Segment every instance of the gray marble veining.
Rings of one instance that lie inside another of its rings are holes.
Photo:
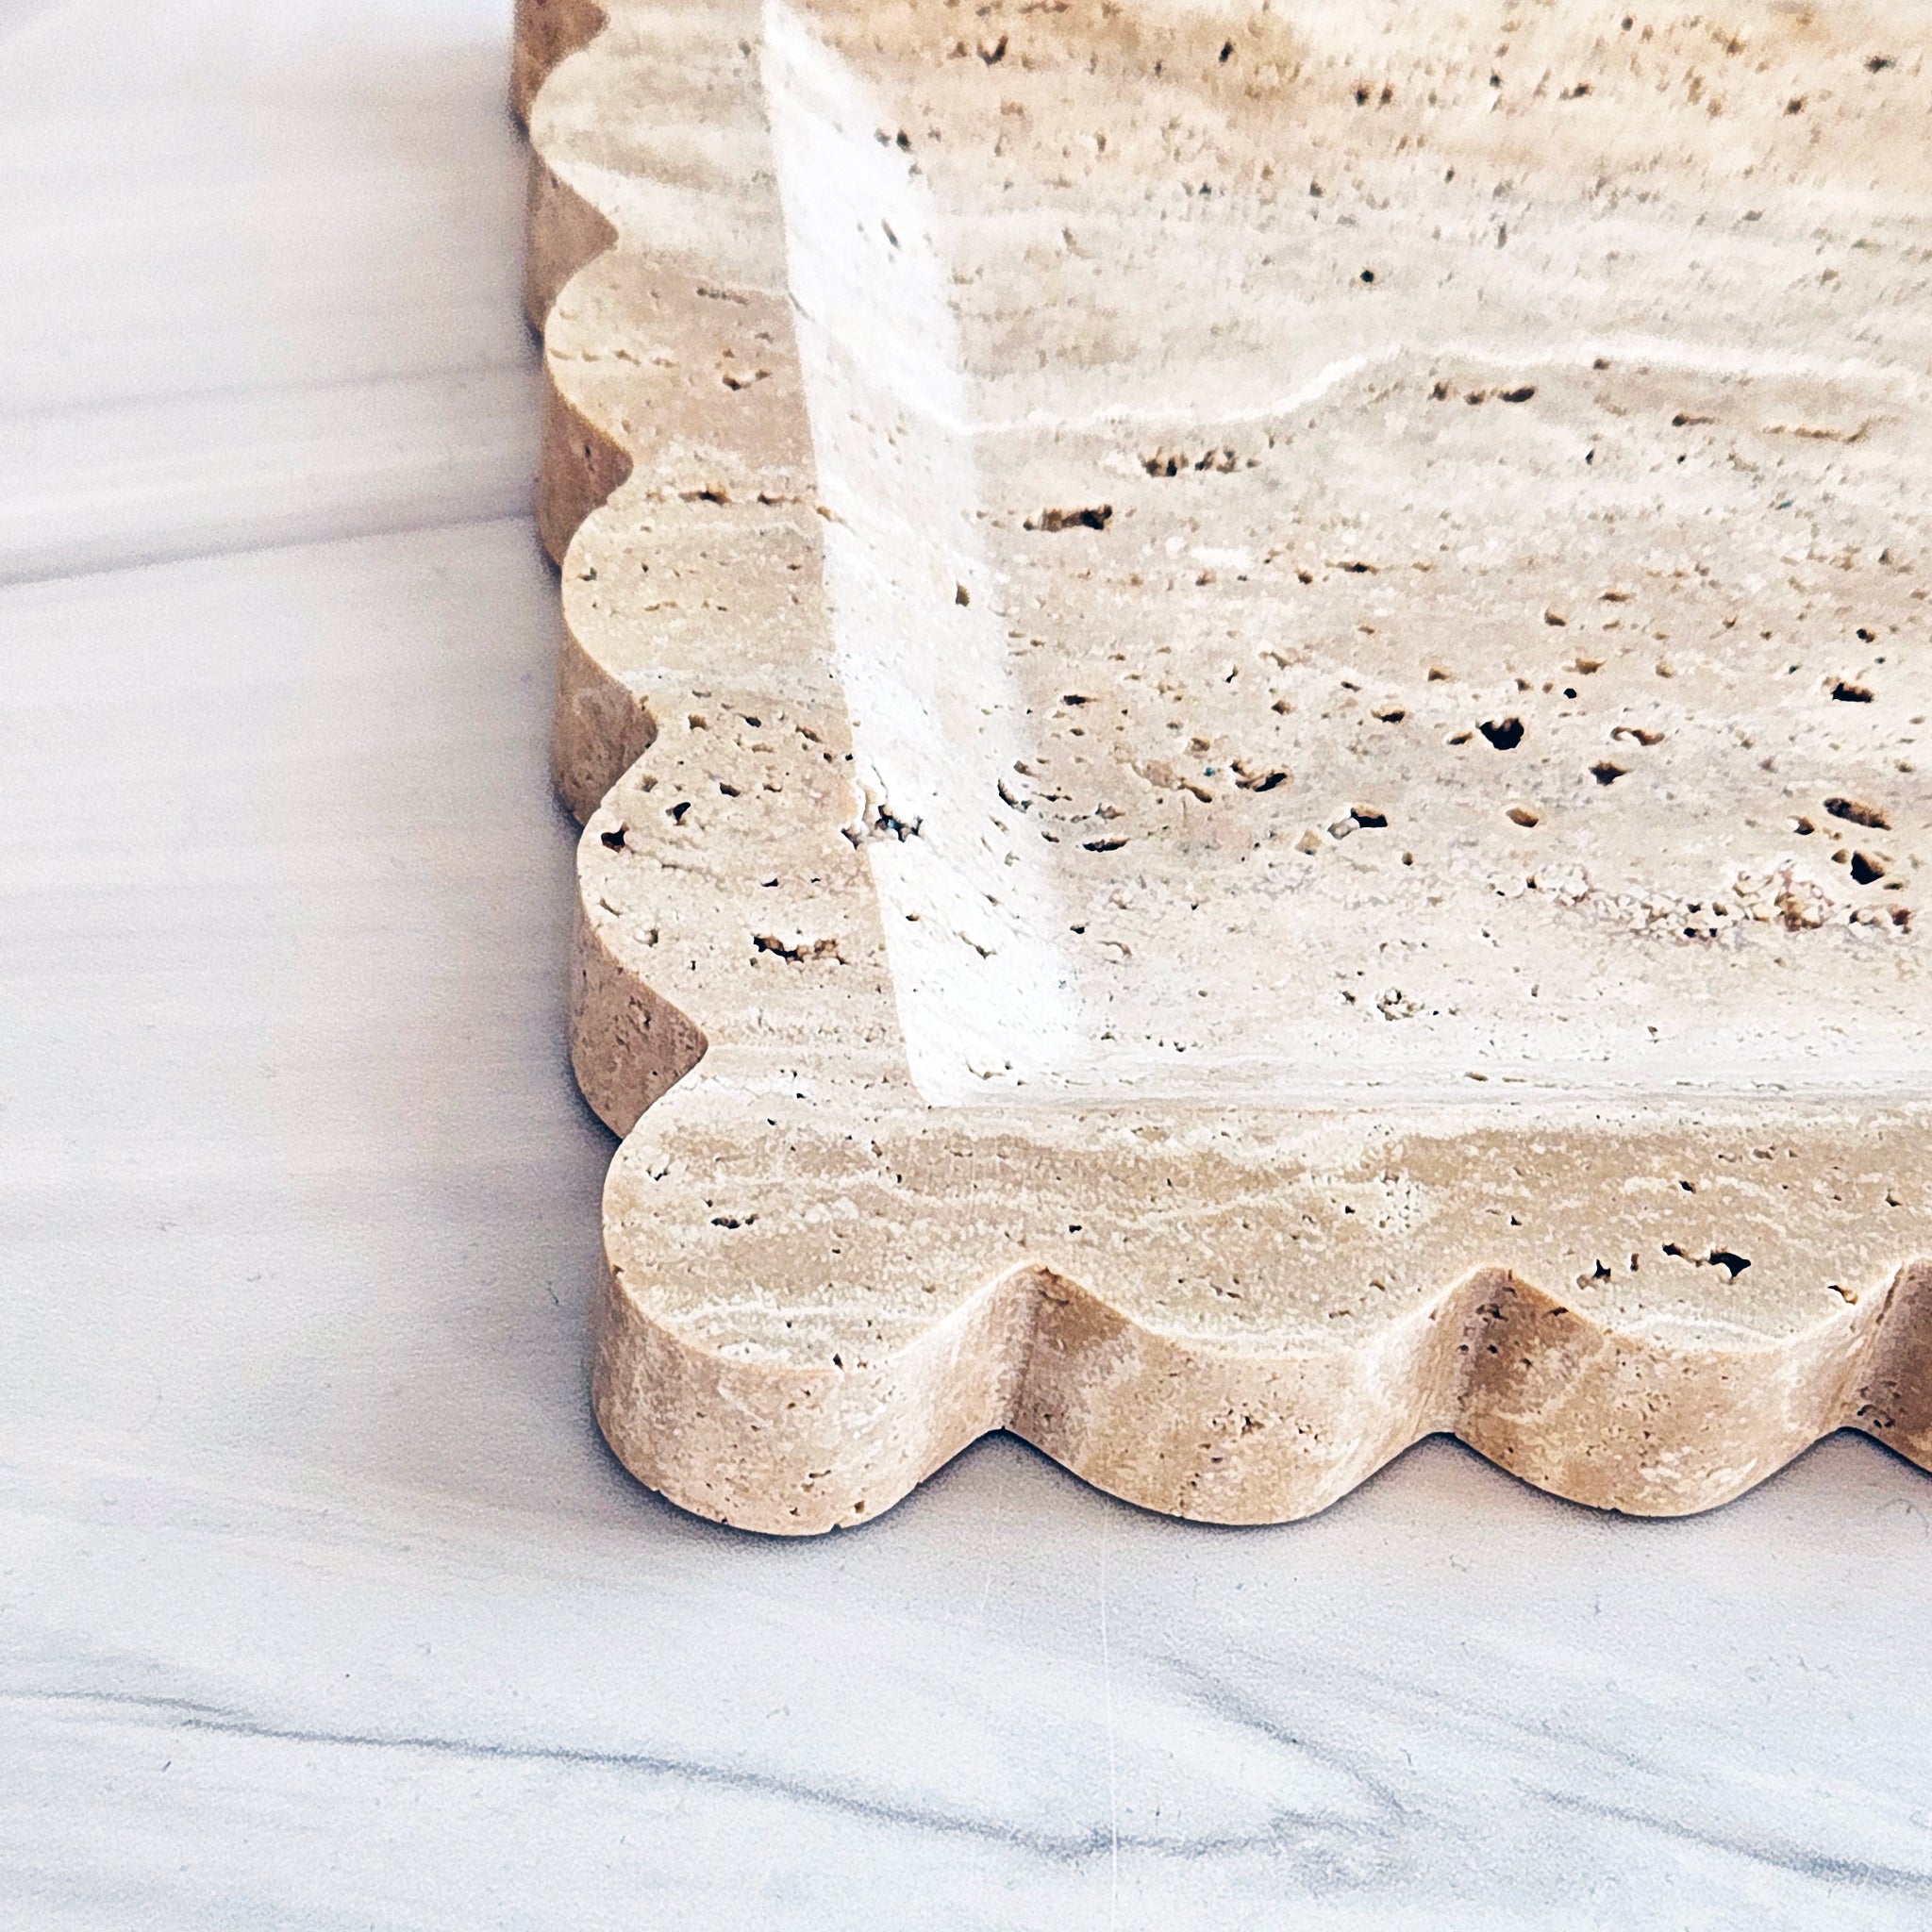
[[[1009,1441],[987,1441],[867,1530],[798,1546],[748,1539],[680,1516],[631,1484],[601,1448],[583,1403],[583,1333],[607,1137],[576,1102],[562,1054],[562,950],[573,839],[544,777],[555,592],[520,508],[535,455],[529,347],[512,308],[521,152],[499,102],[506,19],[491,6],[76,4],[0,11],[5,155],[7,435],[0,451],[0,1922],[12,1927],[1918,1927],[1932,1923],[1932,1661],[1917,1633],[1932,1574],[1932,1495],[1922,1474],[1838,1438],[1738,1505],[1685,1523],[1624,1522],[1551,1502],[1442,1442],[1424,1445],[1321,1519],[1273,1530],[1214,1531],[1116,1507]]]

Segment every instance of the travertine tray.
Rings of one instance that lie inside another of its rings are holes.
[[[625,1140],[609,1175],[595,1405],[618,1455],[685,1507],[766,1531],[810,1532],[875,1515],[979,1433],[1006,1425],[1108,1491],[1177,1515],[1263,1522],[1316,1510],[1434,1429],[1561,1495],[1639,1512],[1691,1511],[1732,1497],[1840,1424],[1932,1463],[1932,986],[1926,951],[1932,121],[1922,10],[1748,5],[1725,16],[1567,6],[831,5],[524,0],[516,81],[535,143],[529,293],[552,384],[540,515],[564,577],[558,783],[584,817],[574,1052],[585,1094]]]

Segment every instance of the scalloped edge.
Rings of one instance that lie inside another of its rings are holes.
[[[597,1317],[594,1410],[614,1452],[638,1477],[695,1514],[774,1534],[808,1534],[874,1518],[984,1432],[1010,1428],[1094,1486],[1160,1512],[1224,1523],[1285,1521],[1324,1507],[1424,1435],[1446,1431],[1531,1484],[1582,1503],[1641,1514],[1686,1514],[1729,1501],[1837,1427],[1858,1427],[1922,1466],[1932,1467],[1932,1261],[1901,1260],[1886,1284],[1808,1328],[1754,1348],[1677,1349],[1605,1325],[1591,1339],[1608,1369],[1593,1429],[1557,1446],[1518,1401],[1539,1375],[1570,1360],[1537,1339],[1537,1326],[1570,1311],[1506,1265],[1474,1264],[1412,1313],[1394,1384],[1404,1395],[1366,1417],[1358,1357],[1340,1349],[1290,1357],[1257,1356],[1150,1329],[1044,1260],[1002,1266],[906,1345],[854,1363],[751,1361],[690,1341],[654,1311],[613,1250]],[[708,1080],[686,1080],[708,1044],[696,1024],[626,968],[580,907],[573,1057],[591,1105],[622,1134],[660,1105],[614,1161],[606,1209],[608,1251],[629,1168],[705,1108]],[[606,796],[658,735],[648,706],[587,652],[566,626],[558,686],[556,769],[558,794],[587,827],[582,848],[587,897],[613,814]],[[633,472],[632,452],[548,358],[538,526],[550,556],[563,565],[578,528]],[[538,124],[532,135],[526,308],[540,331],[566,288],[621,239],[618,225],[552,169]],[[519,0],[512,101],[527,124],[540,123],[542,86],[560,62],[591,47],[608,19],[590,0]],[[1276,1432],[1267,1453],[1239,1449],[1249,1411],[1278,1414],[1283,1385],[1295,1389],[1305,1435],[1348,1440],[1347,1454],[1313,1460]],[[1481,1372],[1499,1329],[1523,1322],[1508,1369]],[[1087,1388],[1097,1348],[1120,1370],[1103,1398]],[[1784,1416],[1766,1442],[1758,1412],[1774,1398]],[[1644,1409],[1641,1451],[1632,1451],[1627,1405]],[[1686,1453],[1697,1461],[1659,1483],[1655,1469]],[[1926,1164],[1931,1142],[1915,1121],[1913,1167]],[[882,1114],[905,1104],[898,1088],[879,1095]]]

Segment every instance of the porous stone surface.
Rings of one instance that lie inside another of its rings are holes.
[[[1434,1429],[1579,1501],[1660,1514],[1721,1503],[1842,1424],[1932,1462],[1932,995],[1924,926],[1932,381],[1932,106],[1918,10],[1754,6],[1729,17],[1596,8],[668,4],[524,0],[516,81],[533,133],[529,298],[551,380],[540,519],[564,583],[556,775],[585,826],[573,1056],[591,1104],[625,1137],[608,1180],[596,1412],[626,1465],[690,1509],[779,1533],[864,1521],[986,1429],[1011,1427],[1096,1484],[1155,1508],[1221,1521],[1274,1521],[1320,1507]]]

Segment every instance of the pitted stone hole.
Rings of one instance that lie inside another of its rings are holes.
[[[1840,796],[1824,799],[1824,809],[1832,816],[1867,828],[1890,829],[1890,820],[1883,809],[1870,804]]]
[[[1734,1279],[1752,1265],[1750,1259],[1729,1250],[1715,1247],[1704,1256],[1694,1255],[1674,1242],[1663,1243],[1662,1251],[1665,1255],[1688,1261],[1696,1266],[1714,1266],[1724,1268],[1730,1278]]]
[[[1198,473],[1231,475],[1243,468],[1253,469],[1260,466],[1258,458],[1242,458],[1238,451],[1229,445],[1208,448],[1197,457],[1183,451],[1160,450],[1140,458],[1142,469],[1149,476],[1169,478]]]
[[[600,834],[600,842],[608,849],[615,851],[625,850],[627,827],[621,826],[616,829]]]
[[[1524,726],[1521,719],[1513,716],[1495,721],[1479,722],[1478,730],[1492,748],[1499,751],[1511,751],[1521,743],[1524,734]]]
[[[1241,790],[1260,793],[1271,791],[1289,781],[1291,774],[1285,768],[1274,768],[1263,771],[1254,770],[1237,758],[1232,764],[1237,785]]]
[[[1830,695],[1836,701],[1848,703],[1870,704],[1874,701],[1874,692],[1868,688],[1843,680],[1840,680],[1835,683]]]
[[[869,836],[876,838],[891,837],[903,842],[909,838],[921,836],[924,822],[923,818],[901,818],[883,800],[874,803],[866,822],[866,830]]]
[[[824,938],[814,941],[790,943],[772,934],[752,934],[754,953],[769,955],[791,963],[801,963],[827,959],[842,963],[838,941],[835,938]]]
[[[1042,508],[1036,517],[1025,520],[1023,526],[1025,530],[1053,533],[1079,528],[1105,531],[1115,513],[1110,503],[1091,507]]]

